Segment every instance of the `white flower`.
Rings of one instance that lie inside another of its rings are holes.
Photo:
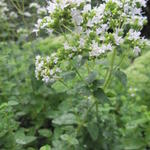
[[[88,4],[84,6],[82,13],[88,13],[91,9],[91,4]]]
[[[88,31],[87,29],[85,33],[87,34],[87,35],[88,37],[91,32],[91,30],[89,28]]]
[[[93,40],[91,46],[92,51],[88,54],[91,56],[99,56],[101,52],[101,51],[100,47],[99,47],[97,42]]]
[[[138,32],[132,29],[129,30],[129,35],[128,39],[131,40],[138,40],[140,38],[141,32]]]
[[[46,14],[47,12],[46,8],[45,7],[41,7],[37,9],[37,14]]]
[[[106,4],[100,4],[100,6],[99,7],[95,7],[94,9],[96,12],[96,16],[101,16],[99,17],[103,16],[105,10]]]
[[[124,40],[123,37],[118,35],[120,31],[121,32],[123,31],[120,29],[116,29],[116,32],[114,33],[114,37],[116,45],[118,45],[122,44]]]
[[[50,16],[46,16],[45,18],[44,16],[44,20],[46,20],[46,22],[49,22],[47,23],[52,22],[52,20]]]
[[[113,49],[112,45],[110,43],[106,46],[106,50],[112,51]]]
[[[30,14],[32,13],[27,12],[24,12],[24,16],[29,17],[33,16]]]
[[[54,63],[57,64],[58,61],[58,57],[55,57],[54,59]]]
[[[78,57],[81,61],[82,58],[82,55],[78,55]]]
[[[36,62],[36,69],[37,71],[41,71],[44,64],[44,61],[40,61],[42,62]]]
[[[67,50],[71,49],[71,48],[68,43],[69,42],[65,42],[64,45],[64,49]]]
[[[81,34],[82,30],[83,30],[82,26],[78,26],[75,28],[75,32],[79,34]]]
[[[116,45],[118,45],[122,44],[124,40],[123,39],[122,37],[117,35],[116,33],[114,36]]]
[[[90,56],[95,56],[95,57],[99,56],[107,51],[112,51],[113,49],[112,45],[110,43],[106,45],[107,44],[102,44],[102,45],[100,48],[97,42],[93,41],[91,45],[92,52],[91,50],[90,54],[89,52]]]
[[[67,0],[64,0],[60,1],[58,5],[59,5],[59,6],[62,10],[68,6],[69,6],[69,1]]]
[[[71,11],[71,15],[73,20],[76,24],[76,25],[80,26],[83,21],[83,17],[81,15],[80,11],[76,9],[72,9]]]
[[[73,0],[75,4],[76,2],[77,6],[80,6],[82,2],[83,3],[86,1],[84,0]]]
[[[80,38],[79,43],[79,47],[82,48],[83,48],[85,44],[85,40],[82,38]]]
[[[39,30],[40,29],[35,28],[31,31],[36,34],[37,37]]]
[[[69,58],[72,58],[73,56],[73,54],[69,54]]]
[[[127,14],[129,12],[130,8],[128,4],[124,4],[124,13]]]
[[[39,79],[39,75],[40,75],[38,71],[36,69],[35,71],[35,76],[38,81]]]
[[[100,18],[96,16],[95,15],[92,19],[92,24],[98,24],[100,22]]]
[[[144,23],[147,19],[147,17],[143,16],[132,15],[134,16],[130,16],[132,17],[128,19],[128,22],[134,25],[136,21],[137,22],[138,22],[139,27],[140,26],[143,26]]]
[[[136,46],[133,51],[136,57],[137,56],[138,56],[141,51],[141,49],[137,46]]]
[[[55,72],[51,69],[49,70],[49,74],[52,76],[54,73]]]
[[[43,76],[43,77],[42,81],[46,83],[49,83],[50,79],[49,76]]]
[[[35,29],[34,27],[33,32],[37,33],[35,34],[37,35],[41,26],[42,20],[43,19],[38,19],[37,24],[35,24]]]
[[[101,40],[99,41],[104,41],[105,40],[105,36],[103,35],[101,35],[99,39]]]
[[[133,93],[132,92],[131,97],[135,97],[135,93]]]
[[[96,31],[97,36],[98,35],[102,32],[101,28],[97,28]]]
[[[36,59],[38,62],[41,58],[41,56],[39,55],[38,56],[37,54]]]
[[[94,25],[92,20],[90,18],[87,23],[88,28],[89,27],[93,27],[93,25]]]
[[[11,16],[9,17],[16,18],[18,17],[17,13],[13,12],[12,11],[9,15]]]
[[[133,15],[140,15],[142,10],[141,8],[132,8],[130,13]]]
[[[147,0],[136,0],[141,6],[146,7]]]
[[[77,51],[77,49],[74,45],[74,47],[72,47],[72,51],[75,52]]]
[[[47,33],[50,35],[53,33],[53,29],[46,29]]]
[[[96,34],[98,35],[102,33],[107,31],[109,27],[108,24],[102,24],[101,27],[96,29]]]
[[[50,61],[50,56],[47,56],[46,59],[47,63],[51,62]]]
[[[107,51],[112,51],[113,49],[112,45],[110,43],[106,45],[104,43],[101,48],[101,52],[104,53]]]
[[[29,8],[35,8],[37,9],[41,6],[37,3],[33,3],[35,2],[31,3],[30,2]]]
[[[56,2],[54,3],[50,1],[48,3],[47,9],[50,14],[52,14],[55,10],[57,7],[57,3]]]
[[[61,69],[57,67],[56,70],[57,73],[60,73],[61,71]]]

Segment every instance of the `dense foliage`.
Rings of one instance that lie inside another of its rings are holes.
[[[0,66],[1,70],[0,77],[1,88],[0,101],[1,105],[0,110],[0,116],[4,121],[1,122],[0,133],[0,148],[5,150],[14,149],[14,150],[21,149],[38,149],[42,146],[47,145],[51,145],[52,141],[55,142],[59,141],[60,136],[65,126],[60,124],[66,123],[66,117],[72,121],[73,117],[69,115],[58,119],[57,116],[65,114],[71,109],[73,109],[78,101],[73,101],[77,97],[76,93],[74,99],[68,97],[66,92],[69,90],[64,89],[63,85],[59,85],[55,86],[55,91],[38,81],[34,77],[34,57],[36,53],[45,53],[45,55],[49,53],[51,49],[55,51],[56,49],[61,47],[63,42],[63,38],[49,38],[43,41],[25,44],[22,49],[21,49],[13,43],[8,44],[4,43],[1,43],[0,48],[1,61]],[[102,109],[103,117],[106,125],[112,126],[112,128],[105,129],[105,136],[112,136],[110,131],[113,131],[115,123],[120,118],[123,124],[116,128],[124,133],[124,144],[127,149],[134,147],[139,147],[141,148],[133,148],[141,150],[142,147],[148,147],[149,143],[148,136],[149,132],[149,117],[147,116],[149,113],[149,84],[150,86],[149,77],[149,71],[148,67],[150,54],[146,50],[144,55],[136,60],[132,65],[129,57],[121,66],[125,68],[130,65],[130,67],[126,70],[129,80],[128,87],[126,90],[122,89],[122,85],[118,83],[114,91],[107,93],[115,100],[112,100],[113,105],[116,105],[118,117],[115,119],[112,115],[113,110],[107,105]],[[87,108],[83,102],[79,105],[79,109],[83,114],[83,107]],[[85,141],[91,140],[88,132],[85,137]],[[77,84],[77,91],[84,89]],[[96,129],[94,125],[94,129],[89,133],[98,134],[94,132]],[[116,91],[118,96],[117,101],[115,97]],[[10,123],[10,132],[7,130]],[[5,116],[4,112],[11,115]],[[69,130],[69,126],[65,130]],[[144,134],[148,135],[144,138]],[[52,120],[56,120],[53,123]],[[104,129],[102,126],[102,132]],[[134,134],[135,138],[132,138]],[[104,141],[108,143],[108,140]],[[59,144],[55,145],[59,147]],[[135,130],[137,134],[135,135]]]
[[[18,17],[16,20],[14,29],[17,30],[18,26],[22,28],[26,27],[29,40],[32,29],[37,34],[41,35],[38,31],[45,29],[50,33],[55,33],[48,38],[44,39],[37,39],[33,41],[25,42],[26,36],[22,38],[23,34],[12,34],[5,36],[0,37],[4,42],[0,42],[0,142],[0,149],[3,150],[105,150],[146,150],[150,149],[150,94],[149,90],[150,86],[150,72],[149,67],[150,59],[149,46],[145,46],[150,43],[140,36],[140,31],[146,20],[139,12],[140,6],[145,6],[144,1],[138,0],[129,0],[125,1],[115,0],[108,0],[105,5],[100,5],[98,12],[97,7],[93,10],[88,4],[82,3],[82,0],[72,0],[73,4],[67,1],[63,1],[63,5],[53,5],[53,3],[49,2],[48,12],[39,16],[34,11],[35,20],[27,17],[25,21],[30,24],[26,25],[18,20],[23,17],[22,12],[32,12],[28,6],[37,8],[36,4],[30,1],[23,3],[23,1],[11,0],[16,5],[22,8],[21,4],[25,4],[25,11],[17,12]],[[126,15],[122,14],[124,6],[119,4],[125,3],[132,11],[132,15],[126,11]],[[8,5],[10,10],[15,8],[10,8],[10,3],[6,1],[2,1],[2,6]],[[15,36],[15,42],[6,40],[13,38],[9,36]],[[32,22],[41,17],[35,26]],[[43,3],[39,8],[46,10]],[[6,18],[7,25],[12,25]],[[77,27],[82,27],[79,33]],[[9,33],[2,29],[2,33]],[[118,26],[118,20],[122,26]],[[99,19],[104,20],[99,23]],[[5,27],[3,23],[0,26]],[[124,17],[120,19],[120,15]],[[83,32],[87,30],[91,32]],[[136,2],[136,5],[131,2]],[[133,18],[136,18],[134,23]],[[42,30],[42,37],[44,34]],[[93,0],[93,6],[95,5]]]
[[[45,1],[36,0],[36,1],[31,0],[25,1],[27,0],[1,0],[0,3],[0,40],[3,41],[10,40],[14,40],[19,42],[23,42],[31,33],[33,29],[34,25],[35,21],[36,23],[37,18],[43,17],[47,12],[46,10],[43,6],[45,5]]]

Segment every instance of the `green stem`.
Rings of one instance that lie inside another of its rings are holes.
[[[96,108],[96,112],[97,122],[98,120],[98,101],[96,100],[95,99],[96,103],[95,104]]]
[[[107,69],[107,70],[104,77],[104,81],[106,81],[109,71],[109,69]]]
[[[123,55],[119,63],[116,67],[115,69],[121,66],[126,55]]]
[[[89,75],[90,72],[90,69],[88,64],[88,60],[86,63],[86,67]]]
[[[59,83],[60,82],[67,88],[69,88],[67,84],[61,79],[59,79]]]
[[[83,121],[79,124],[77,130],[76,128],[76,133],[79,133],[82,127],[85,123],[88,115],[92,108],[96,105],[97,101],[95,100],[93,104],[89,107],[86,113]],[[97,104],[97,108],[98,110],[98,106]],[[98,112],[98,111],[97,110],[97,112]]]
[[[63,24],[62,26],[70,32],[73,33],[73,31],[69,28]]]
[[[15,7],[19,14],[20,14],[20,10],[16,4],[15,4],[13,0],[10,0],[10,1],[14,7]]]
[[[113,70],[115,59],[116,53],[116,49],[114,49],[113,52],[110,66],[109,71],[104,84],[104,91],[106,89],[109,84],[109,82],[111,78]]]

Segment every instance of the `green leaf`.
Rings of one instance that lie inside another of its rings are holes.
[[[75,85],[74,84],[74,88],[72,90],[68,91],[68,95],[70,91],[72,94],[77,94],[90,95],[91,94],[89,88],[88,89],[87,85],[84,84],[86,83],[81,81]]]
[[[2,103],[0,106],[0,110],[3,109],[7,108],[8,106],[8,104],[6,103]]]
[[[76,75],[74,71],[69,71],[67,72],[62,74],[62,79],[63,77],[64,81],[71,80],[74,78],[75,78]]]
[[[123,146],[124,150],[141,150],[145,145],[145,143],[143,139],[139,137],[139,139],[137,138],[132,137],[128,139],[125,139],[124,144]]]
[[[43,146],[39,149],[42,150],[51,150],[51,147],[48,145],[44,145],[46,146]]]
[[[90,135],[94,142],[95,141],[96,141],[98,137],[99,133],[99,130],[97,124],[94,122],[90,122],[89,124],[88,122],[87,129]]]
[[[69,113],[68,114],[64,114],[61,116],[57,118],[52,121],[54,124],[61,125],[67,125],[76,124],[77,123],[76,118],[77,117],[73,114]]]
[[[104,93],[103,89],[99,88],[94,91],[94,95],[100,102],[104,102],[109,101],[109,100],[106,94]]]
[[[82,56],[81,58],[77,56],[75,56],[73,60],[72,59],[72,63],[74,64],[74,67],[79,68],[83,65],[85,64],[85,63],[88,58],[88,56],[84,55],[86,56]]]
[[[26,136],[22,130],[21,130],[17,132],[15,136],[16,142],[17,144],[24,145],[28,144],[36,140],[36,137],[32,136]]]
[[[125,88],[127,84],[127,75],[123,72],[119,70],[118,69],[115,73],[115,75],[117,78],[121,83]]]
[[[71,145],[78,145],[79,144],[78,140],[74,137],[67,134],[63,134],[65,135],[61,135],[61,139],[67,142]]]
[[[41,129],[39,130],[38,131],[39,135],[44,136],[42,137],[47,137],[47,138],[51,137],[52,133],[51,130],[45,129]]]
[[[94,71],[94,72],[89,73],[88,78],[87,76],[86,81],[90,84],[95,81],[97,76],[97,72]]]
[[[9,101],[8,104],[10,106],[14,106],[20,104],[16,101]]]

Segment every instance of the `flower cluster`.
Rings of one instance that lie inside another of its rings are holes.
[[[1,0],[0,3],[0,14],[1,18],[4,18],[2,19],[7,20],[7,15],[6,14],[9,10],[7,4],[7,2],[6,4],[4,0]]]
[[[62,54],[66,56],[66,58],[71,59],[75,56],[79,56],[88,55],[89,59],[99,58],[105,56],[109,52],[113,51],[118,48],[123,48],[123,45],[129,45],[137,57],[141,51],[141,48],[146,44],[147,40],[141,37],[141,33],[140,31],[145,23],[147,22],[147,18],[142,15],[142,10],[141,8],[146,6],[146,0],[106,0],[101,4],[92,9],[90,1],[80,0],[54,0],[49,2],[47,8],[49,15],[43,18],[38,20],[38,22],[35,26],[35,31],[37,32],[41,29],[45,29],[51,33],[62,33],[66,31],[70,33],[72,38],[65,37],[66,41],[64,47],[61,51]],[[43,76],[39,74],[42,78],[43,81]],[[49,70],[51,68],[46,68]]]
[[[47,9],[46,8],[42,6],[37,3],[33,2],[34,3],[30,3],[29,8],[31,9],[35,9],[36,11],[37,16],[38,15],[42,15],[42,14],[46,15],[47,13]]]
[[[58,64],[58,56],[57,58],[56,53],[54,53],[49,57],[48,55],[46,58],[42,58],[42,57],[38,55],[37,57],[36,55],[36,64],[35,62],[36,71],[35,69],[36,78],[39,79],[42,77],[42,81],[46,83],[53,83],[57,78],[58,80],[58,78],[57,74],[61,72],[60,68],[57,66],[56,68],[56,64]]]

